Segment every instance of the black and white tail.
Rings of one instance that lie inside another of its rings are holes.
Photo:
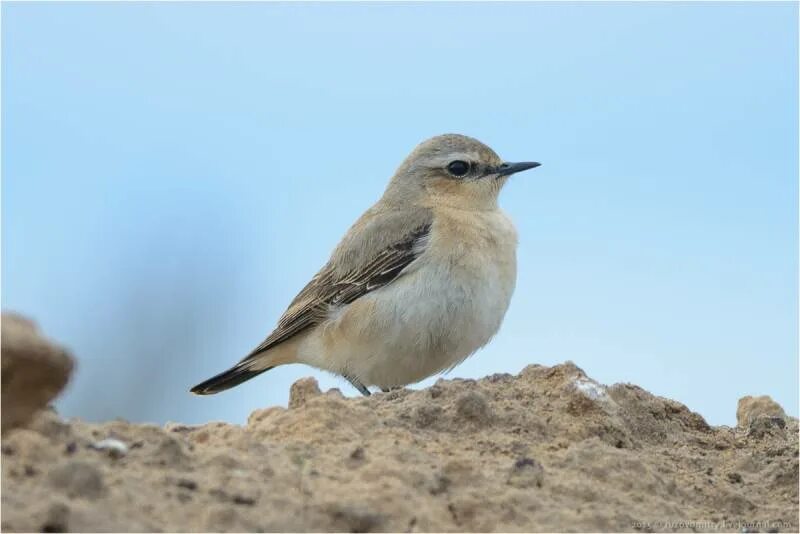
[[[274,368],[270,367],[259,369],[251,369],[252,360],[246,360],[229,369],[191,388],[191,392],[198,395],[211,395],[229,389],[255,377],[264,372]]]

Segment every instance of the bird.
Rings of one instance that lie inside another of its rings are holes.
[[[516,281],[517,232],[510,218],[498,205],[498,194],[511,175],[540,166],[540,162],[505,162],[491,148],[476,139],[460,134],[443,134],[421,142],[400,164],[379,200],[352,225],[333,251],[329,260],[294,298],[270,335],[233,367],[191,388],[192,394],[207,395],[227,390],[280,365],[302,363],[345,377],[362,395],[369,396],[371,386],[386,392],[452,369],[487,343],[498,331],[509,306]]]

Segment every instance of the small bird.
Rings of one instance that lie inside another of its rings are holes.
[[[302,363],[341,375],[365,396],[372,385],[386,392],[453,368],[488,342],[499,329],[515,287],[517,234],[509,217],[498,207],[498,193],[512,174],[540,166],[535,162],[507,163],[480,141],[460,134],[444,134],[420,143],[396,170],[382,197],[355,222],[334,250],[329,261],[295,297],[271,334],[235,366],[193,387],[190,392],[202,395],[213,394],[233,387],[281,364]]]

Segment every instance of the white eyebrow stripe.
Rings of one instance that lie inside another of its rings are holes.
[[[478,153],[469,153],[459,152],[457,153],[440,154],[430,158],[425,162],[425,166],[431,168],[443,168],[451,162],[459,160],[465,161],[472,164],[480,161]]]

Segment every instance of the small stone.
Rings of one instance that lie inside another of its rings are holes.
[[[350,469],[355,469],[360,467],[364,465],[366,461],[365,449],[361,446],[354,448],[345,460],[344,464]]]
[[[748,428],[747,435],[758,439],[768,435],[772,435],[783,432],[786,427],[786,422],[784,418],[767,415],[759,415],[750,421]]]
[[[451,485],[452,481],[445,475],[439,473],[434,479],[432,487],[430,489],[430,494],[435,496],[446,492]]]
[[[491,383],[505,382],[510,380],[514,377],[508,373],[496,373],[487,377],[487,380]]]
[[[167,422],[164,426],[165,431],[181,434],[187,434],[192,432],[197,429],[201,428],[201,425],[188,425],[180,423],[171,422]]]
[[[436,384],[432,385],[428,390],[430,396],[434,399],[438,398],[442,395],[443,391],[443,389],[440,385]]]
[[[296,381],[292,385],[290,391],[290,396],[288,405],[291,410],[302,406],[312,398],[322,395],[318,383],[313,377],[307,377]]]
[[[344,399],[344,396],[341,391],[337,388],[331,388],[324,394],[327,396],[334,397],[332,398]]]
[[[607,402],[612,402],[604,386],[584,376],[579,376],[574,379],[572,383],[573,387],[580,393],[592,401]]]
[[[483,395],[477,392],[471,391],[460,396],[456,402],[456,409],[458,417],[464,419],[477,423],[485,425],[490,424],[492,417],[491,409],[487,401]]]
[[[522,457],[516,461],[510,470],[507,482],[510,485],[519,488],[541,487],[544,475],[544,470],[540,463],[533,459],[528,457]]]
[[[232,497],[232,501],[234,504],[241,505],[251,506],[255,504],[256,500],[254,498],[237,494]]]
[[[547,371],[551,369],[540,364],[529,364],[520,371],[519,376],[524,377],[528,376],[535,377],[541,373]]]
[[[127,445],[120,440],[112,438],[107,438],[90,445],[88,446],[92,449],[100,451],[106,451],[109,457],[116,459],[118,459],[126,455],[129,449]]]
[[[197,489],[198,485],[194,480],[188,479],[183,478],[178,480],[176,484],[180,487],[188,490],[193,491]]]
[[[741,428],[748,428],[755,419],[761,416],[766,416],[780,418],[785,418],[786,415],[782,407],[769,396],[765,395],[763,396],[746,396],[739,399],[737,407],[737,425]]]
[[[69,508],[63,503],[54,503],[48,508],[45,521],[40,530],[45,533],[67,532],[70,529],[68,525],[70,512]]]
[[[385,517],[362,505],[352,504],[339,503],[329,505],[327,511],[333,522],[332,528],[328,529],[331,531],[345,531],[357,533],[380,530],[381,525],[385,522]]]
[[[238,505],[244,505],[251,506],[256,503],[256,498],[247,495],[237,494],[231,494],[220,488],[215,488],[209,491],[209,495],[214,497],[221,502],[229,502]]]
[[[732,483],[742,483],[742,477],[739,473],[733,472],[731,472],[727,474],[727,479]]]
[[[396,401],[404,398],[410,394],[410,390],[400,387],[394,387],[388,391],[380,393],[379,398],[383,401]]]

